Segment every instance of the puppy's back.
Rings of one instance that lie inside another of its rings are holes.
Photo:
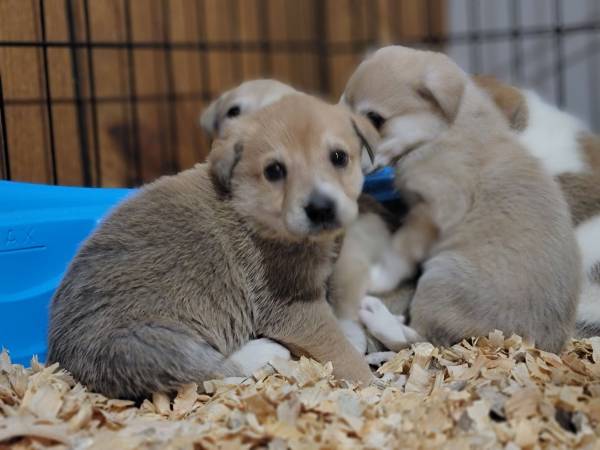
[[[567,205],[558,185],[545,171],[539,161],[527,153],[513,137],[509,135],[499,139],[485,150],[486,162],[475,176],[477,180],[471,201],[473,206],[454,236],[454,247],[458,246],[471,263],[471,281],[481,296],[472,306],[470,313],[475,320],[482,319],[493,311],[505,325],[504,332],[515,332],[525,336],[535,336],[541,348],[559,351],[573,329],[580,285],[580,259]],[[502,302],[489,309],[493,302]]]
[[[117,208],[83,246],[69,268],[52,301],[49,336],[49,361],[57,361],[91,389],[118,397],[142,397],[156,391],[170,391],[179,384],[217,375],[216,368],[228,375],[233,373],[234,367],[220,367],[222,356],[235,341],[247,339],[250,326],[244,314],[243,295],[237,266],[227,259],[228,233],[240,225],[214,191],[205,166],[199,166],[176,176],[161,178]],[[218,310],[220,305],[226,304],[225,292],[236,310],[231,316],[237,331],[237,335],[223,336],[223,316]]]

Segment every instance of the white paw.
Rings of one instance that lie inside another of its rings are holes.
[[[362,326],[358,323],[352,320],[342,319],[344,320],[339,320],[339,324],[345,336],[356,349],[360,354],[365,354],[367,347],[367,339],[365,331]]]
[[[361,303],[361,308],[359,312],[359,317],[369,332],[390,350],[397,351],[404,347],[419,336],[412,328],[404,325],[405,320],[404,316],[395,316],[390,312],[380,299],[372,296],[366,296]]]
[[[248,342],[229,357],[229,359],[236,363],[242,370],[241,376],[250,376],[259,369],[266,365],[275,358],[279,358],[289,360],[291,355],[288,349],[280,344],[267,338],[260,338]]]
[[[374,366],[379,366],[384,363],[392,359],[398,353],[387,351],[389,352],[376,352],[366,355],[366,359],[368,364]]]
[[[389,165],[393,160],[401,155],[405,151],[405,147],[406,143],[403,139],[398,137],[394,137],[394,138],[383,140],[377,148],[375,157],[374,166],[377,167],[381,167]]]
[[[372,296],[367,296],[362,300],[359,312],[359,317],[363,324],[365,325],[369,332],[379,339],[378,335],[385,331],[387,329],[397,327],[399,319],[391,313],[383,302],[379,298]],[[399,316],[401,321],[400,324],[402,324],[404,320],[403,316]]]

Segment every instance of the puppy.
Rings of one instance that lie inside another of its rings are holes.
[[[117,398],[143,398],[156,391],[172,391],[182,384],[201,381],[220,375],[247,375],[276,356],[288,356],[284,346],[297,354],[306,354],[320,361],[333,361],[335,375],[353,381],[367,383],[373,378],[366,362],[345,338],[326,301],[326,282],[331,275],[335,242],[343,227],[355,220],[363,178],[359,164],[364,143],[377,141],[377,133],[363,117],[351,115],[347,109],[330,105],[304,94],[289,95],[253,114],[240,118],[215,142],[207,162],[174,176],[161,178],[118,207],[85,243],[69,268],[51,303],[48,361],[58,362],[91,390]]]
[[[532,338],[541,349],[558,352],[573,329],[580,282],[580,259],[566,204],[557,185],[537,161],[523,149],[496,107],[458,66],[442,54],[394,46],[381,49],[361,64],[349,80],[344,94],[345,102],[354,110],[368,117],[379,130],[383,139],[377,150],[376,165],[395,163],[397,188],[410,199],[412,206],[404,225],[394,236],[394,249],[398,262],[407,267],[416,262],[422,264],[422,272],[409,310],[412,330],[405,329],[404,342],[387,342],[378,325],[377,309],[366,300],[361,316],[370,331],[392,350],[400,344],[424,338],[438,345],[450,345],[466,337],[484,335],[494,328]]]
[[[240,116],[260,109],[278,100],[286,95],[298,93],[293,87],[272,79],[258,79],[244,82],[240,85],[224,93],[211,103],[205,111],[200,115],[200,124],[203,130],[212,138],[221,136],[227,125]]]
[[[361,194],[358,200],[359,210],[359,218],[348,227],[343,237],[334,269],[329,285],[329,293],[328,297],[344,333],[359,352],[365,353],[367,345],[367,337],[362,327],[358,322],[358,313],[361,301],[367,293],[371,268],[378,262],[379,256],[391,238],[391,233],[400,226],[399,214],[393,214],[369,195]],[[244,82],[239,86],[224,93],[211,103],[201,117],[201,125],[210,137],[221,136],[230,124],[235,123],[235,119],[263,108],[284,96],[298,91],[276,80],[254,80]],[[364,151],[361,158],[363,170],[372,166],[372,161],[368,152]]]
[[[545,102],[542,98],[532,91],[519,89],[504,83],[491,76],[478,75],[473,78],[478,85],[486,91],[506,117],[525,149],[540,160],[549,173],[555,176],[566,198],[576,230],[576,235],[583,259],[583,282],[577,318],[576,333],[577,337],[587,337],[600,334],[600,138],[592,134],[584,124],[576,118]]]

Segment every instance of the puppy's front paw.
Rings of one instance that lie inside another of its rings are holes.
[[[230,359],[238,365],[243,370],[241,376],[250,376],[259,369],[266,365],[275,358],[290,359],[291,355],[288,349],[280,344],[267,338],[260,338],[248,342],[230,356]]]
[[[345,336],[356,349],[360,354],[365,354],[367,347],[367,339],[365,331],[360,324],[354,321],[350,320],[339,320],[339,324]]]
[[[390,350],[397,351],[405,346],[409,343],[409,339],[417,333],[412,329],[404,324],[405,320],[404,316],[395,316],[390,312],[380,299],[372,296],[368,296],[363,299],[359,313],[359,317],[369,332]]]
[[[361,308],[359,312],[359,317],[370,333],[375,337],[380,340],[380,335],[390,328],[396,328],[398,325],[398,319],[393,315],[379,298],[371,296],[366,296],[361,303]]]
[[[387,166],[396,158],[401,155],[403,151],[403,147],[401,144],[401,140],[397,139],[389,139],[381,142],[376,151],[374,162],[374,167],[382,167]]]

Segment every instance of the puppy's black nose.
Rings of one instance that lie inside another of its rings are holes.
[[[314,225],[333,225],[336,221],[336,206],[333,200],[325,195],[320,193],[315,193],[310,196],[308,205],[304,208],[307,216]]]

